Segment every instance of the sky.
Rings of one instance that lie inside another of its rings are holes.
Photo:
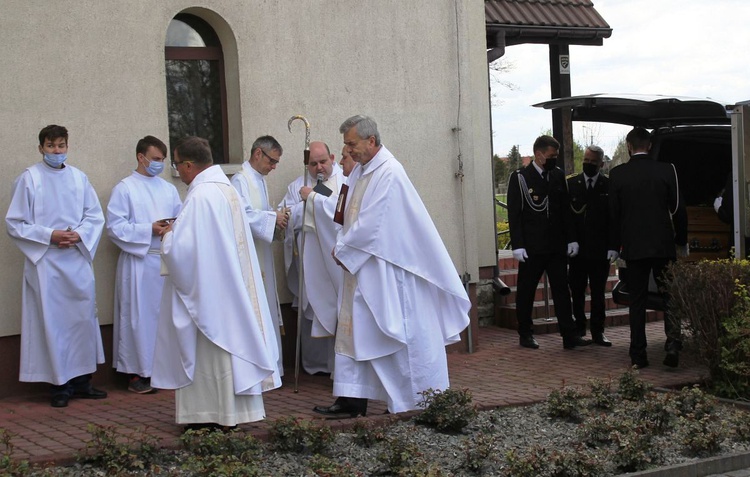
[[[709,98],[730,104],[750,99],[750,28],[747,24],[750,13],[750,0],[594,0],[595,8],[613,30],[611,37],[605,39],[602,46],[570,46],[571,95],[602,93],[630,93]],[[517,86],[513,91],[492,82],[493,101],[492,116],[494,153],[504,157],[517,144],[522,155],[531,155],[534,139],[552,126],[550,111],[529,106],[550,99],[548,45],[518,45],[507,47],[504,60],[512,65],[511,71],[496,77]],[[574,139],[583,145],[599,144],[610,157],[617,144],[630,127],[574,122]]]

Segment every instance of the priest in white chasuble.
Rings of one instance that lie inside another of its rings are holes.
[[[230,426],[264,419],[265,413],[261,393],[278,387],[281,383],[277,366],[278,348],[255,249],[239,196],[219,166],[213,165],[209,144],[204,138],[189,137],[180,141],[174,149],[173,161],[182,181],[190,186],[181,212],[163,236],[161,252],[165,277],[151,385],[158,388],[176,389],[176,423],[192,426]]]
[[[22,318],[20,372],[19,379],[24,382],[47,382],[53,384],[51,403],[52,407],[66,407],[70,398],[102,399],[108,394],[91,386],[91,375],[104,360],[101,336],[96,310],[93,261],[104,226],[104,217],[97,195],[85,174],[75,167],[66,164],[68,148],[68,130],[60,125],[49,125],[39,132],[39,151],[44,161],[28,167],[14,182],[10,205],[6,217],[7,233],[25,256],[22,286]]]
[[[343,223],[333,254],[344,271],[336,335],[333,395],[339,398],[329,407],[317,406],[314,411],[327,415],[365,415],[368,399],[386,401],[389,412],[394,413],[417,409],[422,399],[419,393],[429,389],[444,390],[450,387],[445,346],[460,341],[459,333],[469,325],[470,302],[456,269],[424,205],[401,165],[381,142],[375,121],[365,116],[353,116],[340,126],[349,153],[358,164],[349,176]]]
[[[128,390],[142,395],[155,392],[149,383],[152,369],[159,310],[164,279],[160,274],[160,256],[161,238],[168,225],[180,211],[181,201],[175,186],[160,177],[168,151],[166,145],[159,139],[153,136],[145,136],[136,143],[137,168],[114,187],[107,208],[107,231],[110,238],[121,250],[116,267],[113,336],[113,366],[118,372],[130,374]]]
[[[310,374],[332,372],[334,361],[334,336],[336,327],[339,289],[343,279],[342,270],[332,259],[331,252],[335,244],[338,225],[334,223],[333,218],[340,188],[344,181],[342,170],[336,163],[327,145],[322,142],[314,141],[309,144],[309,159],[306,185],[303,175],[291,182],[280,206],[290,208],[290,220],[285,237],[284,254],[288,288],[294,296],[294,306],[299,306],[299,257],[303,258],[304,281],[302,305],[304,312],[301,330],[301,361],[303,369]],[[303,212],[305,216],[303,226]],[[304,242],[302,233],[304,229]]]
[[[232,177],[231,182],[239,193],[252,234],[260,265],[271,315],[276,333],[278,348],[278,367],[283,376],[281,329],[283,325],[278,297],[272,243],[286,227],[288,222],[288,217],[285,210],[274,210],[270,204],[266,180],[266,176],[275,169],[281,158],[283,149],[276,139],[271,136],[260,136],[252,145],[250,158],[242,164],[242,169]]]

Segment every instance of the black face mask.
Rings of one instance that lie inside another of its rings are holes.
[[[591,177],[595,176],[596,175],[598,171],[598,167],[596,164],[588,163],[583,163],[583,171],[586,176]]]
[[[544,169],[548,171],[553,170],[556,166],[556,158],[547,158],[544,167]]]

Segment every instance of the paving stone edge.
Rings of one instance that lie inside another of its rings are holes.
[[[632,473],[621,474],[617,477],[702,477],[714,474],[721,474],[738,470],[750,468],[750,452],[744,452],[723,456],[719,456],[686,463],[678,464]]]

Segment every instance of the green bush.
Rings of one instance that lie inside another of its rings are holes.
[[[510,234],[506,232],[509,230],[509,225],[507,221],[498,221],[496,224],[497,242],[497,246],[498,250],[504,250],[510,241]],[[500,233],[505,232],[507,233]]]
[[[545,474],[549,471],[551,464],[548,452],[543,448],[539,446],[534,446],[528,451],[520,454],[513,449],[505,453],[506,465],[503,475],[506,477],[537,477]]]
[[[193,454],[201,456],[222,455],[235,455],[250,459],[259,457],[263,450],[263,444],[251,435],[237,431],[229,432],[223,432],[207,429],[189,430],[182,434],[181,441],[186,450]]]
[[[736,438],[740,441],[745,443],[750,442],[750,412],[737,409],[731,419],[729,427]]]
[[[728,433],[724,429],[726,423],[721,422],[717,422],[707,414],[700,417],[688,414],[687,416],[680,418],[681,428],[681,441],[685,448],[687,454],[699,457],[705,457],[717,454],[721,448],[721,443],[726,437]]]
[[[604,463],[591,452],[578,444],[573,450],[556,450],[551,453],[550,459],[552,466],[550,477],[568,477],[572,476],[581,477],[590,477],[602,475],[604,467]]]
[[[308,467],[317,477],[363,477],[363,473],[353,469],[351,465],[347,463],[341,464],[328,457],[321,455],[314,455],[310,460]]]
[[[459,390],[450,388],[443,392],[430,389],[419,393],[422,397],[422,401],[419,406],[426,409],[415,417],[415,422],[426,425],[442,432],[459,432],[468,425],[470,421],[476,417],[477,411],[472,402],[472,395],[468,389]]]
[[[723,323],[723,332],[719,338],[719,346],[721,350],[721,357],[717,375],[713,377],[713,386],[716,393],[722,396],[747,399],[750,394],[750,338],[750,297],[746,285],[737,282],[735,295],[737,299],[731,315]]]
[[[387,441],[385,448],[379,453],[378,458],[385,466],[381,475],[392,475],[400,477],[437,477],[443,475],[439,467],[435,464],[429,464],[420,451],[418,445],[399,438],[394,438]]]
[[[614,432],[616,429],[617,422],[607,414],[602,413],[589,416],[580,424],[576,430],[577,437],[580,442],[591,447],[597,447],[603,444],[608,444],[612,441]]]
[[[638,370],[631,368],[622,374],[619,379],[619,384],[618,391],[622,399],[633,401],[640,401],[647,395],[650,390],[651,386],[647,383],[639,378],[639,374]]]
[[[683,387],[678,394],[674,396],[673,401],[676,413],[680,417],[684,417],[690,415],[697,419],[701,419],[707,415],[711,415],[715,408],[716,404],[716,399],[712,396],[707,394],[701,390],[699,386],[695,385],[691,387]]]
[[[102,467],[112,474],[117,474],[127,471],[148,470],[159,449],[157,437],[144,432],[140,429],[136,429],[131,435],[124,435],[119,433],[117,426],[104,426],[89,424],[87,429],[93,438],[86,443],[86,448],[78,457],[80,461],[94,464]]]
[[[643,424],[654,430],[655,434],[663,434],[671,429],[671,425],[674,419],[674,397],[670,394],[657,394],[652,392],[648,394],[646,399],[636,402],[632,414]]]
[[[385,440],[385,431],[382,426],[375,424],[371,421],[358,420],[353,425],[352,430],[354,433],[354,442],[363,447],[371,447],[377,443]]]
[[[668,268],[668,291],[671,296],[669,305],[672,316],[680,321],[685,331],[684,335],[693,343],[696,354],[701,363],[707,366],[712,387],[718,395],[734,398],[747,398],[750,393],[750,337],[750,299],[746,287],[750,282],[750,263],[746,260],[725,260],[692,262],[676,262]]]
[[[554,390],[548,394],[546,401],[546,412],[548,416],[564,418],[574,422],[578,422],[582,419],[581,410],[581,404],[582,394],[578,388],[566,386],[559,390]]]
[[[620,429],[614,432],[613,437],[616,446],[616,450],[613,454],[613,460],[617,468],[623,472],[633,472],[645,469],[660,462],[661,457],[660,450],[660,446],[654,445],[653,432],[648,426],[640,425],[630,420],[626,420],[620,424]]]
[[[328,445],[335,437],[333,431],[327,426],[319,426],[311,421],[290,416],[277,419],[271,425],[269,431],[269,439],[276,450],[284,452],[305,453],[321,453],[326,450]]]
[[[611,388],[611,379],[605,380],[598,378],[588,378],[589,383],[591,403],[595,408],[604,409],[610,409],[618,402],[618,398]]]
[[[463,444],[464,454],[464,461],[462,464],[463,467],[475,473],[481,473],[485,465],[496,454],[495,443],[495,439],[492,435],[481,432],[473,437],[465,440]]]

